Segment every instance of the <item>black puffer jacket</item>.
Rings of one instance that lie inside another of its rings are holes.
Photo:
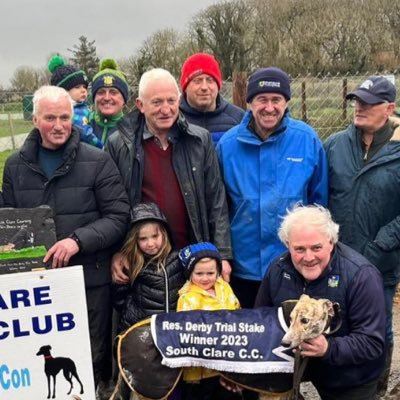
[[[145,266],[136,278],[132,285],[113,285],[114,289],[114,307],[121,312],[120,331],[123,331],[139,321],[149,317],[154,314],[162,313],[176,310],[178,296],[178,292],[185,282],[185,278],[183,268],[178,257],[178,252],[172,252],[167,259],[166,265],[159,271],[155,264],[149,264]]]
[[[228,211],[224,186],[219,169],[216,153],[208,131],[200,127],[188,124],[181,114],[176,122],[179,134],[173,146],[173,166],[181,189],[188,214],[193,235],[193,242],[209,241],[217,246],[223,259],[232,259]],[[138,204],[141,200],[141,189],[143,176],[144,154],[142,143],[142,139],[145,122],[144,115],[136,109],[119,124],[119,129],[111,135],[106,144],[105,150],[109,152],[119,169],[132,206]]]
[[[37,156],[40,134],[36,128],[31,132],[20,151],[10,156],[6,162],[3,183],[3,194],[5,206],[20,208],[31,208],[46,204],[54,210],[57,240],[65,239],[75,233],[82,247],[78,254],[71,258],[69,265],[84,265],[85,283],[87,287],[103,285],[111,282],[110,261],[113,250],[112,246],[122,241],[129,225],[129,203],[118,170],[108,154],[90,145],[81,142],[78,129],[74,127],[72,133],[65,146],[62,164],[51,178],[47,179],[37,162]]]

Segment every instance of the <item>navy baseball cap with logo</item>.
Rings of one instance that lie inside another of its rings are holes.
[[[371,76],[366,80],[354,91],[349,93],[346,97],[347,100],[351,100],[357,98],[364,102],[364,103],[373,105],[385,102],[389,102],[390,103],[395,102],[396,96],[396,87],[386,78],[382,76]]]

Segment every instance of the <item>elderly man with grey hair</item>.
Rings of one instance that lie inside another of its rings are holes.
[[[384,76],[371,76],[363,82],[352,92],[346,96],[354,105],[353,123],[342,131],[332,135],[324,142],[329,166],[329,207],[334,218],[341,226],[340,240],[362,254],[379,269],[383,277],[385,301],[387,350],[385,370],[378,383],[378,392],[381,398],[385,395],[389,379],[394,342],[392,324],[393,302],[397,283],[400,281],[400,177],[400,119],[393,116],[396,104],[396,86]]]
[[[321,206],[297,206],[286,214],[279,229],[279,238],[289,250],[272,262],[262,282],[256,300],[255,306],[278,306],[287,299],[298,299],[303,293],[315,298],[324,298],[339,303],[341,310],[342,327],[330,337],[321,336],[301,343],[301,355],[310,358],[305,378],[313,383],[323,400],[372,400],[376,394],[377,382],[384,365],[385,331],[384,302],[382,278],[376,268],[360,254],[338,241],[339,227],[332,219],[329,211]]]
[[[209,241],[217,246],[223,258],[223,278],[229,281],[230,269],[231,247],[229,229],[229,219],[224,187],[220,173],[216,153],[209,132],[201,127],[189,124],[179,112],[180,92],[175,78],[166,69],[156,68],[144,73],[140,79],[138,97],[136,101],[137,108],[123,120],[118,129],[110,138],[106,145],[106,149],[117,164],[130,200],[131,207],[142,201],[148,201],[156,203],[164,213],[171,228],[174,248],[179,249],[193,242]],[[116,283],[128,283],[129,279],[124,270],[124,263],[120,256],[115,255],[113,265],[113,278]]]
[[[129,203],[118,170],[108,154],[88,144],[81,142],[79,129],[72,125],[73,106],[71,97],[65,89],[54,86],[43,86],[35,92],[33,99],[33,121],[35,128],[31,131],[20,150],[9,157],[5,165],[3,183],[4,206],[8,207],[23,208],[30,208],[47,205],[53,209],[56,228],[57,241],[48,251],[44,259],[54,268],[62,268],[71,265],[83,265],[89,321],[89,325],[95,383],[107,378],[110,347],[111,321],[110,266],[113,246],[121,242],[126,234],[129,218]]]

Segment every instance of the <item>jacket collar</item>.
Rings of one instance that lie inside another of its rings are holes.
[[[215,116],[223,112],[227,105],[227,103],[219,93],[218,94],[216,100],[216,109],[213,111],[202,111],[195,108],[191,106],[190,105],[187,100],[186,93],[183,93],[181,101],[180,110],[184,113],[200,116],[208,117],[213,116]]]
[[[42,142],[39,130],[35,127],[30,133],[22,146],[20,151],[21,157],[27,161],[27,162],[37,164],[37,159],[38,149]],[[63,156],[62,158],[64,163],[68,160],[74,157],[77,151],[80,141],[80,134],[78,128],[73,126],[71,134],[65,145]]]
[[[143,114],[136,108],[124,118],[119,125],[119,129],[121,133],[126,139],[127,141],[132,142],[135,136],[142,137],[145,130],[145,119]],[[176,127],[178,132],[177,137],[180,133],[196,136],[190,128],[190,126],[184,116],[180,111],[178,117],[174,125],[171,129]]]
[[[392,134],[391,141],[400,141],[400,118],[398,117],[393,116],[389,118],[389,120],[392,125],[394,129],[393,136]]]
[[[286,109],[280,124],[274,132],[270,135],[266,141],[261,140],[259,136],[255,132],[252,126],[254,119],[251,110],[247,111],[244,116],[239,126],[239,132],[238,139],[246,143],[259,144],[265,143],[269,140],[276,140],[280,135],[286,131],[289,121],[290,113],[288,109]]]

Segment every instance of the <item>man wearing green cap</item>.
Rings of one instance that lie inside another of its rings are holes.
[[[111,59],[105,59],[100,62],[100,68],[98,73],[94,76],[92,84],[92,96],[95,107],[95,111],[92,116],[91,123],[95,134],[102,142],[104,146],[110,135],[116,130],[119,123],[124,118],[123,109],[129,98],[129,88],[124,73],[119,69],[115,60]]]

